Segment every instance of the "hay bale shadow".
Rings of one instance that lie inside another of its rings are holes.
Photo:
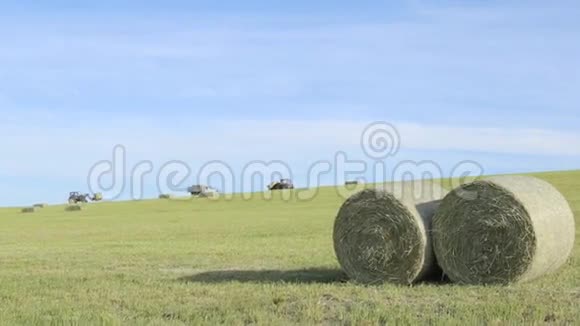
[[[249,283],[281,283],[304,284],[319,284],[342,283],[347,282],[347,277],[340,269],[312,268],[313,269],[291,270],[240,270],[212,271],[179,278],[179,281],[190,283],[199,283],[214,284],[234,282]]]
[[[437,270],[426,276],[426,278],[418,282],[416,285],[444,286],[451,285],[454,283],[449,279],[449,278],[438,266]]]

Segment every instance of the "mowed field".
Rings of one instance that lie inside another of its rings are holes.
[[[459,324],[489,323],[580,324],[580,245],[577,241],[572,258],[560,272],[528,284],[491,287],[463,286],[436,282],[420,284],[413,287],[387,285],[377,286],[362,286],[345,281],[333,252],[332,229],[335,216],[343,201],[334,188],[322,188],[314,200],[304,201],[263,200],[260,195],[247,202],[238,197],[232,201],[182,200],[160,200],[91,204],[82,212],[64,212],[64,206],[53,206],[31,214],[23,214],[16,208],[0,209],[0,325],[29,324],[120,324],[125,325],[238,324],[405,324],[410,323]],[[577,239],[580,228],[580,171],[535,174],[552,183],[565,195],[576,215]]]

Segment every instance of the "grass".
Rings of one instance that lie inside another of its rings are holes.
[[[577,241],[572,258],[561,271],[528,284],[506,287],[461,286],[441,283],[426,283],[411,287],[386,285],[367,287],[345,282],[333,252],[332,229],[334,218],[343,201],[332,188],[323,188],[314,200],[286,202],[278,199],[267,201],[256,198],[250,201],[166,200],[91,204],[87,210],[71,213],[64,212],[64,206],[50,206],[34,214],[22,214],[18,208],[0,209],[0,325],[27,324],[114,324],[132,325],[233,324],[407,324],[426,323],[439,324],[524,323],[535,324],[547,322],[576,324],[580,322],[580,246]],[[536,174],[554,184],[567,198],[576,214],[577,236],[580,229],[580,171]]]

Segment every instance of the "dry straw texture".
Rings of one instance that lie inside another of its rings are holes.
[[[519,176],[502,176],[484,179],[467,185],[449,194],[443,201],[434,219],[433,228],[434,247],[439,263],[447,275],[455,282],[471,284],[505,284],[532,280],[561,267],[567,260],[573,247],[575,235],[574,217],[568,204],[562,195],[550,184],[536,178]]]
[[[433,253],[429,231],[432,218],[440,200],[446,193],[438,184],[431,181],[419,182],[390,184],[381,189],[368,189],[354,195],[346,201],[339,211],[334,228],[334,245],[338,260],[346,274],[354,281],[367,284],[378,284],[386,282],[400,284],[411,284],[421,280],[438,270]]]
[[[64,209],[67,211],[80,211],[84,209],[83,206],[79,205],[69,205]]]

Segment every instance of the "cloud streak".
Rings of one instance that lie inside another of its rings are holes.
[[[148,160],[161,163],[172,160],[201,163],[219,159],[237,164],[241,161],[282,159],[293,160],[301,153],[307,153],[312,161],[317,159],[316,153],[323,156],[339,151],[345,151],[361,156],[361,135],[370,122],[363,121],[255,120],[216,120],[200,121],[193,118],[182,117],[179,124],[166,124],[146,119],[114,120],[107,126],[102,122],[96,124],[86,121],[78,124],[55,128],[50,125],[50,119],[45,118],[46,124],[35,123],[15,129],[8,125],[0,126],[0,149],[6,158],[0,162],[0,173],[4,175],[85,176],[90,166],[103,159],[109,159],[114,146],[120,144],[126,148],[133,161]],[[425,159],[442,159],[446,153],[459,151],[469,153],[492,153],[496,154],[554,156],[576,158],[580,157],[580,134],[546,129],[506,129],[478,127],[474,128],[402,122],[390,122],[396,127],[400,135],[402,151],[426,151]]]

